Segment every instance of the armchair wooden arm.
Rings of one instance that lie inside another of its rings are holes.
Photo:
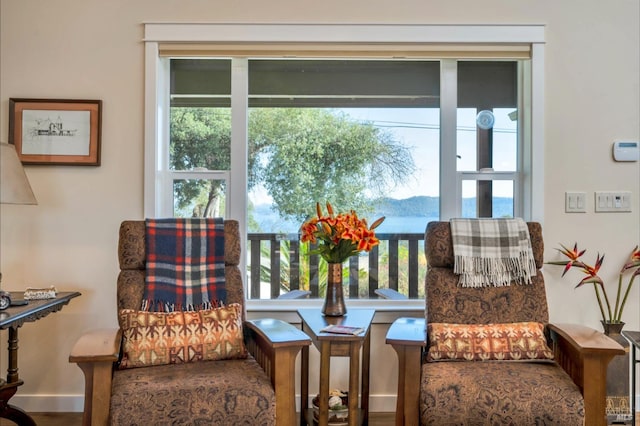
[[[614,356],[624,354],[624,350],[619,344],[602,333],[586,326],[563,324],[549,324],[556,362],[565,370],[580,389],[583,395],[585,410],[585,425],[606,425],[606,379],[607,365]],[[391,345],[398,354],[399,364],[398,395],[396,411],[396,425],[417,425],[419,421],[419,395],[421,371],[421,361],[423,349],[426,345],[426,327],[425,320],[421,318],[400,318],[393,323],[387,334],[386,343]]]
[[[303,346],[308,346],[311,342],[308,336],[295,327],[283,321],[264,319],[246,322],[245,342],[248,349],[270,377],[276,393],[276,416],[278,425],[292,425],[296,424],[295,411],[295,358]],[[120,329],[105,329],[92,331],[85,334],[76,342],[69,357],[69,362],[77,363],[85,377],[85,408],[83,418],[83,425],[109,425],[109,412],[113,366],[118,361],[122,337]]]
[[[614,356],[625,354],[622,346],[602,333],[588,327],[574,324],[549,324],[556,361],[571,377],[583,394],[585,409],[585,425],[606,425],[606,376],[608,364]]]
[[[311,339],[303,332],[292,325],[281,320],[267,319],[246,321],[246,344],[249,351],[270,377],[276,396],[276,425],[296,425],[295,388],[295,364],[296,356],[303,347],[311,345]]]
[[[69,355],[69,362],[76,363],[83,372],[85,379],[85,385],[83,425],[107,425],[109,418],[109,409],[111,393],[111,386],[113,366],[118,360],[121,342],[121,329],[101,329],[88,332],[79,338]]]
[[[419,395],[421,371],[421,359],[423,349],[426,345],[426,324],[424,318],[398,318],[390,327],[386,336],[386,343],[391,345],[397,353],[399,362],[399,373],[396,409],[396,425],[417,425],[419,418]]]

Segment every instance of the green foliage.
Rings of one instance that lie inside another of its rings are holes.
[[[175,170],[192,170],[198,168],[210,170],[230,170],[231,127],[230,120],[230,110],[223,108],[196,108],[172,107],[170,115],[170,167]],[[224,187],[222,182],[216,180],[194,179],[175,181],[174,186],[175,209],[183,215],[189,213],[181,210],[188,208],[193,210],[190,215],[208,217],[220,215],[221,204],[224,197]]]
[[[315,203],[329,201],[340,211],[356,210],[364,214],[372,212],[370,199],[380,195],[414,170],[414,164],[409,150],[392,139],[390,134],[371,125],[355,122],[347,115],[332,110],[309,108],[261,108],[251,110],[249,126],[249,148],[250,158],[249,187],[262,183],[274,201],[275,208],[281,217],[302,220],[315,214]]]

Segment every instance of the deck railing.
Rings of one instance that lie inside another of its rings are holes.
[[[324,261],[317,255],[306,255],[300,241],[300,234],[268,233],[248,233],[249,245],[248,249],[249,295],[250,299],[275,299],[291,290],[309,290],[312,298],[323,297],[325,280],[322,272],[327,270]],[[345,290],[348,298],[378,298],[374,291],[379,288],[391,288],[410,298],[418,298],[423,296],[424,278],[426,271],[426,263],[424,255],[424,233],[381,233],[376,234],[381,244],[373,248],[370,252],[351,257],[345,267]]]

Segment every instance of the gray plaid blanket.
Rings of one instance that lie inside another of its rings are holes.
[[[454,273],[459,274],[459,284],[464,287],[508,286],[513,281],[520,284],[530,284],[532,276],[536,275],[536,268],[527,225],[521,218],[500,218],[496,219],[450,219],[454,256]]]

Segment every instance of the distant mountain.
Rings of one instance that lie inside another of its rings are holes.
[[[382,198],[377,201],[374,205],[376,216],[398,217],[402,216],[427,217],[439,217],[439,197],[423,196],[416,196],[404,199]]]
[[[439,217],[439,197],[423,196],[416,196],[404,199],[381,198],[374,204],[376,216],[399,217],[407,216],[416,217]],[[494,217],[509,217],[513,216],[513,199],[505,197],[495,197],[493,206],[494,212]],[[476,209],[476,198],[463,198],[462,212],[464,217],[474,217]]]
[[[423,196],[417,196],[404,199],[382,198],[373,203],[374,211],[367,217],[374,218],[385,216],[386,220],[378,229],[382,232],[422,232],[429,221],[438,220],[439,214],[439,197]],[[251,226],[252,232],[293,232],[297,232],[300,226],[299,222],[292,220],[283,220],[271,208],[268,204],[254,205],[250,215],[255,224]],[[512,217],[513,202],[512,198],[494,198],[494,217]],[[476,198],[464,198],[463,203],[462,217],[475,217],[476,205]]]

